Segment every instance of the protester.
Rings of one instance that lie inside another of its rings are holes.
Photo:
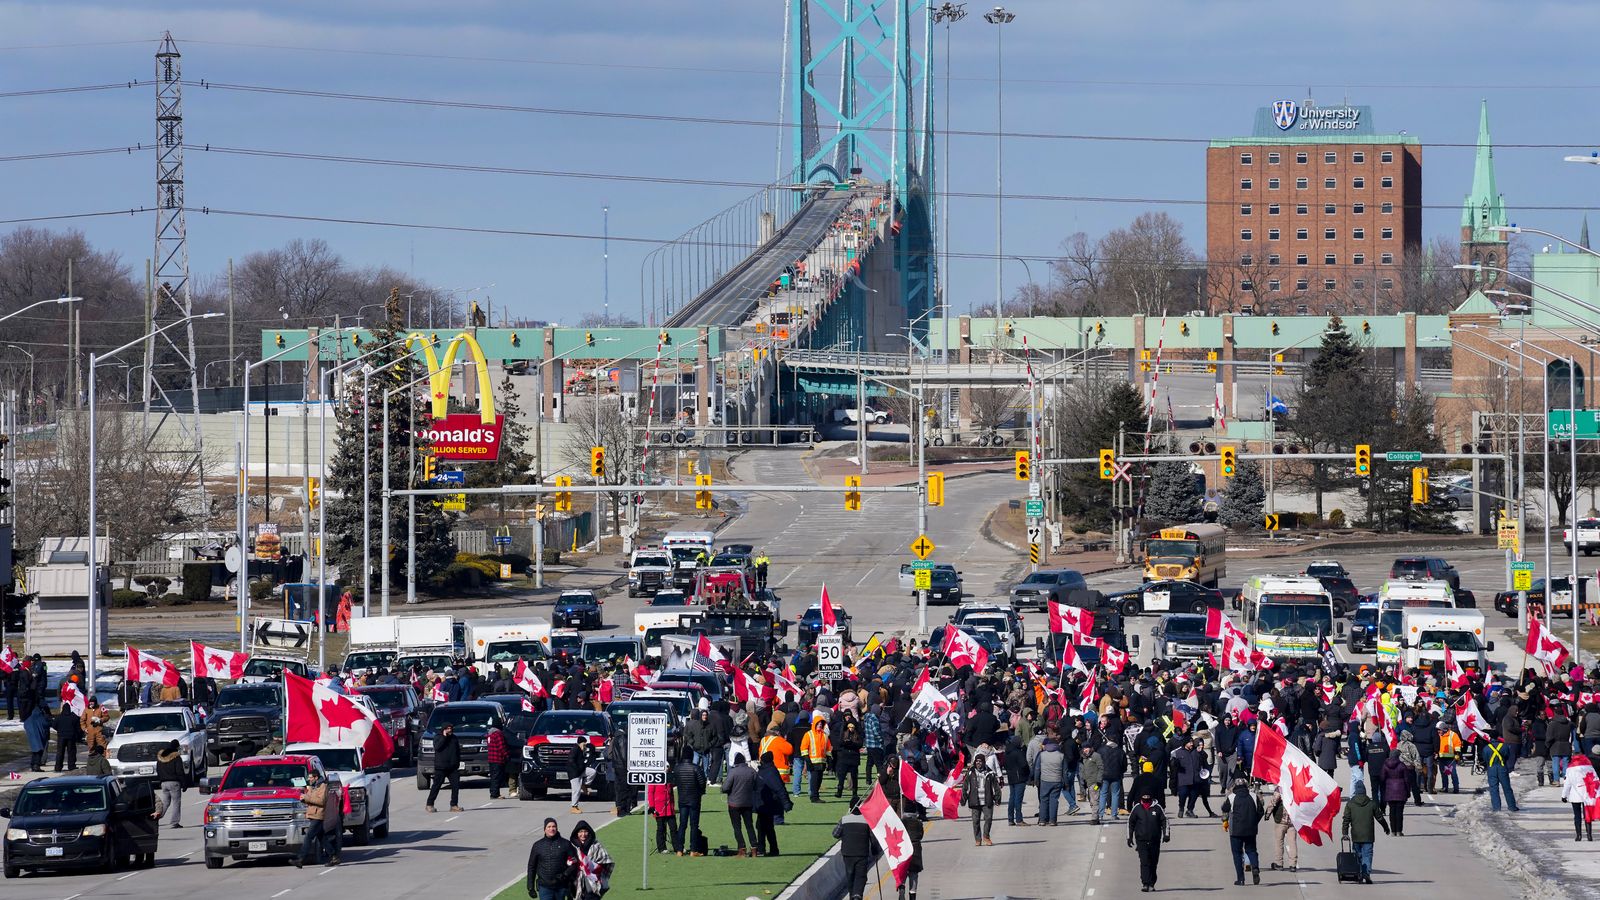
[[[1594,770],[1588,757],[1582,754],[1573,754],[1564,766],[1562,782],[1560,788],[1562,800],[1571,804],[1574,819],[1575,841],[1592,841],[1592,821],[1589,816],[1591,806],[1591,791],[1586,779],[1594,777]],[[1596,759],[1600,757],[1600,745],[1590,748]]]
[[[500,799],[502,786],[505,782],[507,765],[509,754],[503,731],[497,723],[491,722],[486,735],[486,759],[488,764],[489,800]]]
[[[867,877],[876,854],[874,837],[866,819],[861,815],[859,805],[855,805],[839,821],[833,831],[834,838],[840,841],[840,857],[845,865],[848,900],[863,900]]]
[[[1272,845],[1274,860],[1269,867],[1274,870],[1283,870],[1286,856],[1288,871],[1295,872],[1298,868],[1298,853],[1299,837],[1277,785],[1269,783],[1262,786],[1262,792],[1258,800],[1263,821],[1269,821],[1273,824]]]
[[[760,789],[760,777],[755,768],[744,762],[730,765],[728,772],[721,785],[721,791],[727,795],[727,812],[737,845],[736,857],[759,856],[759,850],[754,815]],[[749,835],[749,847],[746,842],[746,835]]]
[[[461,812],[459,804],[460,772],[460,742],[454,731],[454,724],[445,723],[435,740],[433,778],[424,810],[430,813],[435,812],[435,803],[443,785],[447,779],[450,785],[450,811]]]
[[[1345,806],[1342,822],[1342,837],[1350,841],[1360,860],[1360,883],[1373,884],[1371,876],[1377,828],[1381,827],[1386,834],[1390,831],[1380,805],[1368,796],[1364,784],[1359,784],[1352,790],[1352,796]]]
[[[676,821],[672,787],[667,784],[652,784],[647,787],[646,800],[649,813],[655,819],[656,825],[655,845],[657,854],[664,854],[668,852],[667,845],[670,836],[673,851],[682,856],[682,845],[678,838],[675,825]]]
[[[1170,824],[1162,806],[1155,801],[1155,795],[1149,791],[1143,791],[1129,813],[1127,842],[1129,847],[1137,850],[1140,863],[1140,878],[1143,892],[1152,892],[1157,882],[1161,843],[1170,842]]]
[[[54,719],[54,728],[56,733],[57,747],[54,772],[68,771],[77,771],[77,746],[82,736],[80,715],[74,714],[67,704],[62,703]]]
[[[543,836],[531,846],[526,873],[525,886],[529,897],[535,900],[568,900],[575,885],[579,868],[578,852],[571,842],[560,835],[557,819],[545,818],[543,829]]]
[[[699,831],[701,803],[707,786],[707,781],[702,768],[694,763],[688,754],[684,754],[670,774],[669,779],[676,791],[677,818],[674,835],[674,845],[680,857],[687,851],[691,857],[702,857],[705,853],[696,847],[695,838]]]
[[[990,755],[985,751],[978,751],[964,777],[961,790],[971,814],[975,846],[993,845],[991,833],[994,812],[1001,786],[999,776],[990,764]],[[1042,810],[1040,823],[1045,824]]]
[[[1258,823],[1261,817],[1261,810],[1251,792],[1248,782],[1242,779],[1235,782],[1233,795],[1222,803],[1225,827],[1229,837],[1230,849],[1236,873],[1235,886],[1243,885],[1246,868],[1251,872],[1254,884],[1260,884],[1259,856],[1257,846]]]
[[[179,741],[173,740],[158,752],[156,762],[156,777],[164,807],[171,812],[171,828],[181,828],[181,806],[184,783],[184,774]]]
[[[779,848],[774,824],[781,819],[784,812],[793,805],[770,751],[762,754],[760,761],[756,823],[757,835],[753,855],[774,857],[779,855]]]
[[[308,828],[302,840],[299,852],[294,861],[296,868],[301,868],[309,857],[315,854],[319,860],[328,857],[327,841],[329,836],[326,825],[329,802],[329,792],[326,780],[319,769],[313,767],[308,773],[306,785],[301,790],[301,802],[305,805]]]
[[[616,865],[606,848],[598,841],[596,833],[587,821],[580,820],[574,828],[569,840],[577,856],[577,870],[574,874],[576,900],[597,900],[609,890],[611,876]]]

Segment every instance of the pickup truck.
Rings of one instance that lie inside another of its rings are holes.
[[[611,733],[611,720],[606,713],[589,710],[552,710],[541,713],[535,721],[522,751],[523,765],[517,785],[519,799],[524,801],[542,798],[550,787],[564,789],[568,785],[567,766],[573,746],[581,740],[590,743],[596,776],[586,785],[603,800],[614,796],[614,785],[602,776],[607,740]]]
[[[1577,547],[1586,556],[1592,555],[1596,550],[1600,550],[1600,519],[1594,518],[1580,518],[1575,522]],[[1574,528],[1563,529],[1562,541],[1568,553],[1572,552],[1574,537]]]
[[[381,840],[387,837],[390,829],[390,795],[391,775],[388,761],[375,762],[372,766],[364,765],[361,748],[312,743],[295,743],[286,748],[287,754],[317,757],[330,780],[338,782],[348,796],[350,809],[343,817],[343,828],[352,834],[352,844],[359,846],[367,844],[374,837]]]
[[[892,417],[891,413],[885,410],[879,410],[869,406],[864,408],[865,419],[871,424],[888,424]],[[834,421],[854,423],[860,419],[861,415],[856,408],[843,408],[834,411]]]
[[[264,683],[226,685],[219,691],[214,712],[205,724],[207,766],[218,766],[224,760],[250,756],[276,738],[283,738],[283,690],[280,684]]]
[[[312,770],[322,771],[322,762],[315,756],[304,755],[242,757],[230,764],[217,784],[203,814],[204,861],[208,869],[221,868],[225,859],[272,858],[287,859],[297,856],[309,826],[300,794]],[[202,782],[201,794],[211,793],[212,785]]]
[[[459,701],[435,705],[426,726],[420,737],[415,783],[419,791],[428,789],[434,774],[434,758],[435,742],[444,724],[453,725],[455,735],[459,743],[460,763],[459,770],[461,776],[486,776],[489,772],[486,747],[486,738],[490,725],[503,728],[506,720],[498,703],[481,701]]]
[[[179,744],[185,787],[197,784],[205,769],[206,735],[190,708],[179,705],[160,705],[126,711],[117,722],[108,746],[107,757],[118,779],[155,778],[157,757],[175,739]]]
[[[653,595],[664,588],[671,585],[674,567],[674,562],[670,552],[660,548],[642,548],[633,552],[628,571],[628,597],[635,598],[642,594]]]

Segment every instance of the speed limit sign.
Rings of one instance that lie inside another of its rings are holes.
[[[843,640],[841,635],[835,633],[831,634],[819,635],[817,639],[817,655],[818,669],[824,672],[835,673],[843,672]]]

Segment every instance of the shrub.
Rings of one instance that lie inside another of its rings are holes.
[[[430,591],[445,591],[477,590],[482,587],[486,579],[484,573],[479,567],[464,562],[454,562],[427,580]]]
[[[133,608],[141,608],[148,605],[149,597],[145,592],[128,589],[114,589],[111,594],[108,607],[114,609]]]
[[[182,598],[184,603],[203,602],[210,598],[213,584],[212,579],[215,567],[206,563],[185,563],[181,569],[182,589]]]
[[[514,553],[492,555],[485,558],[493,561],[497,564],[509,564],[515,574],[527,571],[532,565],[532,560],[526,555]]]
[[[474,570],[480,573],[485,581],[493,581],[498,580],[500,568],[499,563],[488,558],[468,553],[457,553],[453,565],[463,566]]]
[[[1342,509],[1335,508],[1327,515],[1327,523],[1328,527],[1336,529],[1342,529],[1347,527],[1346,515]]]
[[[263,579],[260,579],[249,582],[249,588],[250,596],[252,601],[259,601],[267,599],[272,594],[273,586],[270,581]]]
[[[560,564],[561,560],[561,552],[559,548],[553,547],[547,547],[543,549],[543,563],[546,565]]]

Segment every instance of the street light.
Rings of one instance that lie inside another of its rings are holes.
[[[997,26],[997,100],[996,107],[997,125],[996,132],[997,146],[996,169],[996,283],[995,316],[1003,315],[1003,268],[1005,260],[1003,248],[1003,29]],[[998,26],[1003,26],[1013,21],[1017,16],[999,5],[983,15],[986,22]]]
[[[1535,287],[1540,288],[1589,312],[1600,315],[1600,307],[1586,302],[1570,294],[1554,289],[1549,286],[1535,281],[1529,277],[1502,267],[1487,266],[1480,264],[1456,264],[1451,267],[1456,270],[1480,272],[1487,271],[1501,273],[1511,277],[1515,277]],[[1596,328],[1592,323],[1582,326],[1595,333],[1600,334],[1600,328]]]
[[[950,162],[951,156],[950,137],[952,126],[951,103],[951,25],[965,18],[968,14],[963,3],[947,2],[932,10],[933,24],[946,24],[946,55],[944,73],[945,113],[943,121],[945,144],[943,157],[939,167],[943,170],[944,182],[942,195],[936,195],[942,222],[940,232],[943,254],[940,267],[941,279],[939,302],[938,306],[943,310],[948,311]]]
[[[0,316],[0,322],[10,319],[30,310],[43,305],[54,304],[64,304],[82,301],[83,297],[62,297],[38,301],[18,309],[10,313]]]
[[[207,319],[225,315],[219,312],[188,315],[168,323],[136,339],[103,354],[90,353],[88,361],[88,533],[87,570],[88,578],[86,602],[88,617],[87,632],[88,642],[87,675],[91,691],[96,674],[97,640],[96,636],[97,568],[96,542],[98,538],[97,515],[98,492],[97,473],[97,408],[96,369],[99,364],[172,328],[197,319]],[[61,300],[44,302],[69,302],[82,298],[62,298]]]

